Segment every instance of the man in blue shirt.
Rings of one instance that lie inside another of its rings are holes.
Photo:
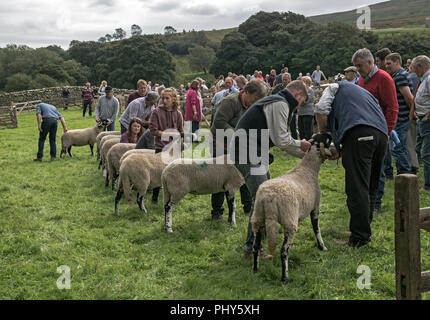
[[[40,133],[39,137],[37,158],[33,160],[41,162],[43,157],[43,151],[45,140],[49,132],[50,150],[51,160],[56,159],[56,136],[58,124],[57,121],[60,120],[62,124],[64,133],[67,132],[66,121],[65,123],[64,117],[60,114],[55,106],[45,103],[39,103],[36,108],[36,113],[38,125],[38,129]]]
[[[348,242],[338,244],[360,247],[371,241],[371,226],[381,170],[388,142],[388,130],[384,115],[377,99],[366,90],[357,85],[343,81],[339,83],[332,84],[325,90],[316,108],[318,126],[320,133],[331,132],[333,139],[333,144],[330,148],[332,155],[331,160],[338,159],[342,154],[342,164],[345,169],[345,189],[347,196],[347,204],[350,214],[350,228],[351,234]]]

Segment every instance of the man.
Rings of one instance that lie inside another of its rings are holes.
[[[236,78],[237,86],[240,91],[243,90],[248,82],[248,80],[242,75],[241,75]]]
[[[411,92],[411,86],[408,78],[408,74],[402,67],[402,60],[400,54],[396,53],[392,53],[385,57],[386,69],[389,74],[390,74],[395,82],[398,105],[398,117],[396,125],[394,129],[396,132],[400,141],[391,151],[391,153],[396,160],[397,174],[411,173],[411,168],[408,159],[408,152],[406,142],[408,133],[410,126],[410,119],[409,119],[411,107],[413,102],[413,96]],[[390,158],[390,165],[391,163],[391,156]]]
[[[285,67],[282,69],[280,74],[276,76],[275,87],[279,84],[282,83],[282,77],[284,73],[288,73],[289,68],[287,67]]]
[[[108,86],[105,89],[105,95],[101,96],[98,100],[97,105],[95,111],[95,118],[97,122],[107,120],[107,131],[115,131],[115,123],[119,110],[119,102],[117,98],[113,96],[113,91],[112,87]]]
[[[147,128],[149,127],[149,119],[154,109],[155,109],[158,98],[158,96],[155,92],[151,92],[145,97],[138,98],[134,100],[129,104],[120,118],[121,134],[125,133],[128,130],[129,124],[133,118],[139,118],[143,124],[144,127]]]
[[[147,95],[148,89],[148,85],[146,81],[141,79],[137,81],[137,90],[131,94],[130,94],[128,98],[127,105],[129,104],[134,100],[138,98],[144,97]]]
[[[317,64],[316,69],[312,74],[312,77],[313,83],[315,86],[319,86],[321,81],[321,77],[324,77],[324,80],[328,80],[327,79],[324,73],[320,70],[320,66],[318,65]]]
[[[38,144],[38,150],[37,157],[33,160],[41,162],[43,158],[43,153],[44,145],[46,138],[49,132],[50,152],[51,160],[54,160],[56,157],[56,136],[58,124],[57,121],[60,120],[62,124],[63,128],[63,132],[66,133],[67,131],[66,123],[63,116],[59,113],[56,107],[52,105],[44,103],[41,103],[36,106],[36,112],[38,127],[39,132],[40,132]]]
[[[233,79],[229,77],[227,77],[224,82],[225,89],[220,91],[216,94],[214,96],[211,101],[214,107],[215,108],[216,108],[219,102],[225,97],[230,94],[237,93],[239,90],[234,87],[233,84]]]
[[[69,101],[70,91],[68,86],[67,86],[62,89],[62,94],[64,105],[64,110],[67,110],[69,105]]]
[[[87,82],[85,87],[82,91],[81,98],[82,96],[83,102],[83,117],[85,117],[86,109],[88,108],[90,118],[92,115],[92,107],[94,96],[94,92],[92,88],[91,89],[91,84],[88,82]]]
[[[287,86],[291,81],[291,75],[288,73],[283,73],[282,76],[281,81],[276,85],[272,91],[272,94],[276,94],[278,93],[287,87]]]
[[[252,80],[258,78],[259,72],[258,70],[255,70],[254,73],[250,78],[250,80]]]
[[[376,64],[378,68],[383,70],[387,72],[386,67],[385,60],[388,55],[392,53],[390,49],[386,48],[382,48],[384,49],[381,49],[375,53]]]
[[[350,66],[344,70],[345,74],[345,80],[343,81],[347,81],[354,84],[357,84],[358,82],[359,77],[357,75],[357,71],[356,67],[352,66]]]
[[[394,81],[390,75],[376,66],[374,60],[372,53],[364,47],[353,54],[352,61],[360,75],[358,83],[359,86],[367,90],[378,100],[386,121],[388,130],[388,136],[390,136],[392,131],[394,128],[397,121],[398,107],[396,89]],[[378,193],[374,211],[381,213],[382,211],[382,198],[384,193],[385,181],[385,173],[382,169],[380,180]],[[387,154],[389,149],[387,144]]]
[[[388,131],[385,118],[376,98],[366,90],[353,84],[344,81],[339,83],[329,85],[316,107],[316,116],[320,133],[331,132],[333,137],[333,143],[330,148],[332,155],[331,160],[337,159],[342,155],[342,164],[345,170],[345,189],[347,196],[347,204],[350,215],[350,228],[351,234],[348,242],[337,244],[359,247],[371,241],[371,230],[370,225],[373,218],[373,210],[377,193],[381,169],[384,158],[388,140]]]
[[[308,151],[311,145],[308,141],[304,140],[298,141],[293,139],[288,131],[289,123],[291,115],[296,108],[301,106],[308,98],[306,86],[301,81],[295,80],[288,85],[287,88],[275,95],[271,95],[260,100],[253,104],[241,118],[236,126],[232,141],[231,140],[229,153],[236,166],[243,176],[246,184],[252,196],[252,213],[258,187],[265,181],[270,179],[269,164],[269,147],[277,145],[281,150],[298,157],[303,157],[304,152]],[[248,233],[246,241],[245,257],[250,257],[253,249],[254,236],[250,222],[252,215],[251,213],[248,228]],[[262,250],[260,254],[264,257],[269,257]]]
[[[414,110],[418,118],[417,123],[417,140],[416,149],[418,154],[420,154],[424,165],[424,187],[420,189],[420,192],[430,190],[430,120],[429,122],[430,114],[430,57],[422,55],[413,59],[411,66],[412,70],[416,73],[420,80],[414,93]]]
[[[211,127],[212,138],[214,138],[212,152],[213,157],[219,156],[222,154],[217,154],[217,150],[223,150],[223,154],[227,154],[228,148],[227,142],[221,137],[216,137],[217,130],[234,130],[240,118],[248,109],[253,104],[260,99],[264,98],[267,94],[267,90],[264,84],[256,78],[247,83],[243,91],[229,95],[219,103],[215,118]],[[222,192],[217,194],[212,194],[212,220],[222,220],[224,197],[224,193]],[[241,199],[245,214],[249,214],[251,210],[252,198],[245,184],[240,189]]]

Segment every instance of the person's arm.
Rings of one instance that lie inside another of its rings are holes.
[[[194,121],[197,121],[198,117],[197,108],[196,106],[198,102],[199,103],[197,94],[198,93],[194,92],[189,96],[190,100],[190,106],[191,104],[193,114],[192,117]]]
[[[42,118],[40,113],[37,113],[36,115],[37,117],[38,129],[41,133],[42,131],[41,122],[41,118]]]
[[[94,111],[94,115],[97,122],[101,121],[100,120],[99,116],[100,114],[101,100],[103,99],[98,99],[95,110]]]
[[[322,75],[324,78],[324,80],[328,80],[327,79],[324,73],[321,71]]]
[[[234,111],[233,107],[229,102],[230,100],[223,99],[219,104],[217,108],[217,111],[214,116],[213,122],[213,126],[217,129],[222,129],[226,130],[229,129],[235,129],[229,123],[230,120],[234,118]]]
[[[109,120],[110,123],[116,122],[115,121],[118,115],[119,111],[119,100],[115,98],[114,103],[114,108],[112,117]],[[113,96],[112,100],[114,98]]]
[[[397,122],[399,108],[397,98],[397,94],[395,84],[393,79],[387,79],[384,85],[380,86],[379,91],[380,89],[380,96],[385,98],[380,103],[383,110],[385,110],[385,116],[387,124],[388,130],[388,136],[390,136],[391,132],[394,128]]]
[[[264,107],[264,110],[269,131],[269,135],[272,142],[282,150],[296,157],[303,157],[305,152],[309,149],[311,145],[308,141],[304,140],[294,140],[289,132],[289,122],[288,124],[289,107],[287,103],[279,101],[279,102],[270,103]]]
[[[158,113],[154,111],[151,116],[150,121],[149,128],[151,135],[155,137],[159,137],[161,136],[163,132],[159,129],[159,122]]]
[[[66,133],[68,131],[64,117],[61,117],[60,120],[63,128],[63,132]]]
[[[320,133],[326,132],[326,127],[327,117],[332,109],[332,104],[335,98],[335,96],[339,88],[339,84],[330,84],[324,91],[319,101],[315,106],[315,111],[318,127]]]

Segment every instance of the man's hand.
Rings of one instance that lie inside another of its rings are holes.
[[[38,128],[39,132],[42,132],[43,131],[41,126],[39,123]]]
[[[95,120],[97,121],[95,122],[101,122],[100,118],[97,117]]]
[[[414,120],[417,119],[417,116],[415,112],[410,112],[409,117],[410,120]]]
[[[69,130],[67,128],[63,128],[63,133],[65,133]]]
[[[193,118],[194,121],[198,121],[198,114],[196,113],[194,113],[192,118]]]
[[[340,155],[337,150],[336,147],[332,146],[331,145],[329,149],[332,155],[329,157],[327,158],[330,160],[336,160],[340,158]]]
[[[303,152],[307,152],[311,147],[311,143],[304,139],[300,141],[300,148]]]

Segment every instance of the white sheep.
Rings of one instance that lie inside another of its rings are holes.
[[[103,169],[105,168],[105,164],[102,160],[101,154],[103,146],[106,142],[110,140],[114,140],[119,142],[120,140],[120,136],[114,135],[107,135],[102,138],[99,145],[100,151],[100,159],[98,169]]]
[[[98,134],[96,139],[97,151],[97,160],[100,160],[100,153],[101,149],[100,144],[102,138],[109,135],[111,136],[116,135],[121,135],[121,132],[119,131],[105,131]]]
[[[285,283],[288,279],[288,253],[291,244],[297,231],[298,223],[310,214],[311,220],[317,243],[318,248],[323,251],[327,250],[322,239],[319,227],[318,219],[321,193],[318,178],[320,167],[324,160],[324,152],[328,155],[332,154],[322,145],[319,152],[314,144],[306,154],[298,166],[279,177],[266,181],[259,186],[256,196],[253,214],[251,218],[252,227],[255,237],[253,251],[254,249],[254,271],[258,271],[258,253],[261,247],[261,241],[264,228],[266,232],[269,251],[273,255],[276,249],[278,242],[278,222],[283,227],[285,236],[281,251],[282,272],[282,276],[281,280]]]
[[[244,183],[243,177],[236,167],[232,164],[228,164],[226,155],[221,157],[210,159],[212,163],[208,163],[208,159],[178,159],[169,164],[163,172],[162,177],[162,183],[164,195],[165,223],[165,228],[168,233],[172,233],[172,210],[185,195],[189,193],[198,195],[219,193],[224,192],[228,192],[228,197],[229,216],[228,221],[232,226],[236,226],[235,213],[235,196],[236,192]]]
[[[62,149],[60,155],[60,157],[68,152],[70,157],[72,157],[71,150],[72,146],[79,146],[90,145],[91,155],[94,156],[93,147],[96,141],[98,134],[103,131],[106,127],[105,123],[99,122],[97,125],[91,128],[70,130],[64,133],[61,138],[62,144]]]
[[[120,166],[119,175],[118,191],[115,200],[115,215],[118,215],[119,209],[119,204],[123,194],[124,194],[130,206],[133,206],[132,190],[132,186],[138,191],[137,202],[140,209],[143,214],[147,214],[147,211],[144,205],[144,196],[149,188],[152,189],[161,187],[161,175],[167,164],[174,160],[173,152],[166,151],[156,154],[150,153],[148,152],[154,150],[140,149],[141,150],[148,150],[145,152],[135,153],[130,155],[123,159]]]
[[[135,154],[146,154],[150,153],[155,154],[155,150],[151,149],[133,149],[124,153],[119,162],[119,165],[121,165],[124,159],[125,159],[129,156]]]
[[[107,163],[107,154],[111,148],[115,145],[120,143],[120,139],[119,138],[117,139],[112,139],[106,140],[103,144],[101,148],[101,160],[103,171],[103,175],[104,177],[107,173],[106,169]]]

